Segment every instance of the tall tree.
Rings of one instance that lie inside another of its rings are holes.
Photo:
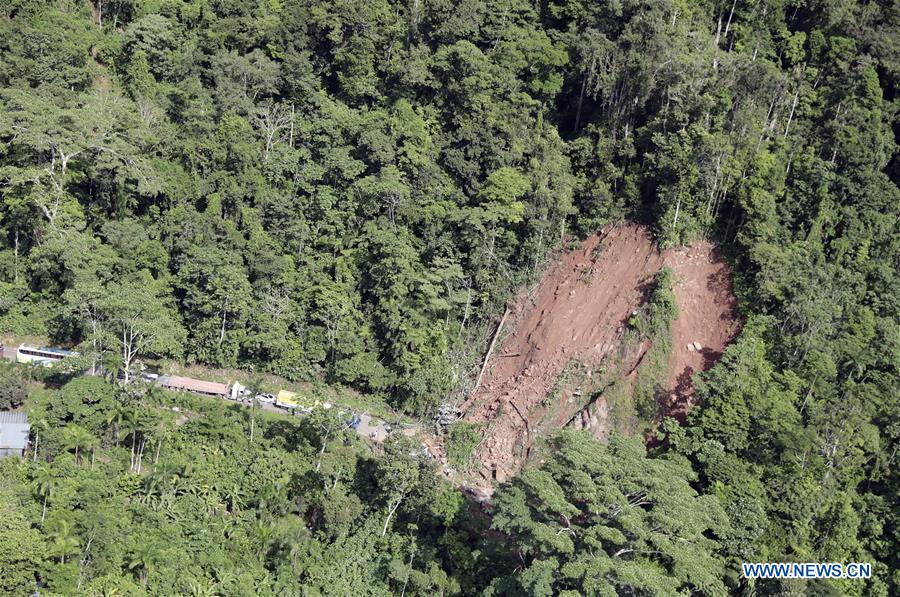
[[[120,364],[124,372],[126,385],[132,379],[135,360],[139,356],[161,355],[176,356],[182,354],[185,333],[172,307],[163,283],[152,279],[148,273],[133,280],[111,283],[107,289],[100,308],[106,315],[110,332],[119,348]]]
[[[729,529],[725,514],[715,496],[697,494],[690,484],[692,474],[684,461],[648,458],[640,441],[612,438],[607,448],[582,432],[566,431],[548,442],[542,467],[529,467],[498,493],[493,503],[496,511],[492,527],[514,538],[524,567],[519,574],[506,575],[494,581],[496,588],[507,586],[532,594],[548,595],[567,590],[587,594],[626,592],[654,594],[673,594],[687,590],[710,595],[724,594],[725,562],[718,539]]]

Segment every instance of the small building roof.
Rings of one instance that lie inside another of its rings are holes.
[[[0,414],[0,425],[5,424],[28,424],[28,419],[26,413],[19,411],[2,411]]]
[[[30,426],[28,422],[27,415],[23,412],[0,412],[0,458],[15,454],[20,456],[28,443],[30,431]]]

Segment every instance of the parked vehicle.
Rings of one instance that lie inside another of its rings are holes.
[[[275,399],[275,405],[282,408],[293,409],[299,407],[300,404],[297,398],[297,393],[284,390],[280,390]]]
[[[241,401],[248,393],[245,387],[236,381],[235,383],[230,386],[230,390],[228,394],[228,399],[235,401]]]
[[[230,387],[226,384],[199,380],[177,376],[160,376],[158,379],[158,384],[166,389],[186,391],[202,395],[224,398],[229,396]]]
[[[38,348],[23,344],[18,347],[16,357],[16,362],[21,363],[38,363],[46,367],[52,366],[54,363],[71,356],[78,356],[78,352],[55,348],[44,347]]]
[[[260,402],[270,404],[274,404],[276,400],[275,396],[271,394],[262,393],[256,395],[256,399]]]

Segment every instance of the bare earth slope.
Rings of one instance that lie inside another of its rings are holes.
[[[672,268],[675,274],[674,291],[680,314],[672,326],[673,349],[669,359],[667,387],[671,392],[670,414],[677,417],[682,416],[689,405],[693,390],[691,379],[694,373],[707,370],[720,358],[724,349],[738,333],[740,327],[736,312],[736,304],[732,289],[731,273],[727,264],[716,249],[707,241],[691,247],[673,250],[666,253],[666,265]]]
[[[487,482],[505,480],[519,468],[538,436],[568,424],[590,427],[600,437],[606,432],[602,400],[587,404],[579,389],[567,386],[568,378],[577,367],[578,378],[587,386],[604,385],[614,377],[628,376],[637,366],[649,346],[628,346],[622,342],[629,317],[644,301],[647,288],[654,275],[664,264],[674,269],[680,315],[673,327],[673,346],[666,383],[671,391],[671,408],[675,414],[684,410],[691,396],[690,375],[713,364],[736,331],[730,276],[727,267],[708,242],[660,255],[645,228],[632,224],[607,229],[586,239],[577,250],[567,252],[543,276],[530,296],[519,297],[506,328],[510,331],[494,352],[482,385],[462,406],[465,420],[484,424],[484,439],[472,461],[479,463],[481,477]]]

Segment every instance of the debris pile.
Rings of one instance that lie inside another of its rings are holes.
[[[621,377],[633,376],[650,343],[627,346],[623,342],[629,319],[645,301],[655,273],[666,265],[674,270],[674,289],[680,313],[673,325],[673,346],[665,382],[671,391],[670,407],[675,415],[687,408],[692,392],[691,375],[712,365],[738,330],[729,269],[711,244],[705,243],[660,254],[646,229],[635,224],[608,228],[586,239],[577,250],[566,252],[543,276],[531,293],[523,292],[509,312],[506,326],[513,329],[487,362],[482,382],[460,408],[465,421],[483,423],[485,437],[474,460],[480,463],[479,473],[485,484],[504,481],[517,471],[539,437],[566,425],[588,429],[600,438],[607,434],[609,417],[603,395],[593,400],[572,376],[598,382],[614,371]],[[442,407],[435,422],[442,426],[459,417],[455,410]]]

